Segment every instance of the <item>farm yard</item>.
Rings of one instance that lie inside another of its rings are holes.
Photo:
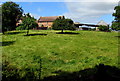
[[[43,79],[43,78],[51,76],[57,76],[59,72],[63,71],[64,72],[70,72],[70,73],[79,71],[90,68],[94,68],[97,65],[101,64],[118,67],[118,33],[116,32],[110,32],[90,31],[70,31],[66,30],[64,34],[57,33],[61,31],[49,30],[30,30],[29,36],[26,36],[26,31],[25,30],[21,31],[16,31],[6,32],[6,34],[2,36],[2,51],[3,71],[3,75],[7,75],[7,77],[13,76],[17,76],[17,74],[22,78],[28,75]]]

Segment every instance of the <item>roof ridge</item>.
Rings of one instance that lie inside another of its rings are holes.
[[[60,17],[58,16],[40,16],[43,17]]]
[[[59,17],[63,17],[61,16],[48,16],[42,17],[42,16],[37,20],[40,21],[53,21]]]

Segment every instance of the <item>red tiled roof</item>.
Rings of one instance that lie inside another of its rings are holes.
[[[56,20],[57,18],[60,17],[60,16],[49,16],[49,17],[41,17],[38,19],[38,21],[53,21]],[[62,16],[61,16],[62,17]]]

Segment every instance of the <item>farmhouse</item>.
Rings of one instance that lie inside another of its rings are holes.
[[[51,16],[47,17],[40,17],[38,20],[38,28],[43,27],[52,28],[53,21],[60,17],[64,17],[62,16]]]

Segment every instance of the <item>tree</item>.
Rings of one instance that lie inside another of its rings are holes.
[[[114,30],[120,30],[120,6],[119,5],[114,8],[115,12],[114,14],[113,12],[113,16],[115,16],[115,18],[112,24],[111,28]]]
[[[108,31],[110,29],[108,28],[110,27],[101,25],[97,28],[101,31]]]
[[[23,10],[19,5],[13,2],[5,2],[7,3],[3,3],[2,6],[2,29],[3,33],[8,30],[14,30],[16,28],[16,24],[17,22],[20,18],[22,16]]]
[[[63,30],[71,30],[75,30],[75,28],[73,24],[73,21],[70,19],[65,19],[64,15],[63,17],[60,17],[56,19],[53,23],[52,28],[55,30],[62,30],[61,32],[63,33]]]
[[[22,30],[27,30],[27,36],[29,32],[29,29],[32,29],[38,26],[38,25],[35,21],[37,20],[33,17],[31,17],[31,16],[28,12],[26,15],[25,13],[23,17],[22,20],[23,18],[22,23],[17,29]]]

